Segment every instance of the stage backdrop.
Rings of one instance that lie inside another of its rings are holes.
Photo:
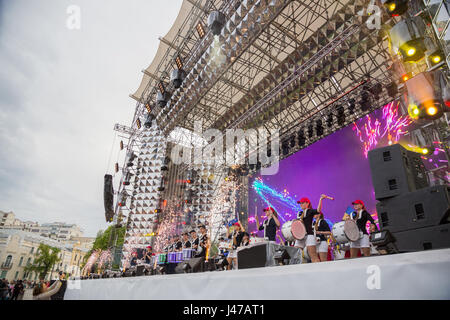
[[[275,208],[280,215],[281,223],[294,219],[299,208],[296,201],[303,197],[308,197],[316,209],[321,193],[332,197],[336,200],[324,200],[322,210],[327,220],[332,223],[340,221],[352,202],[357,199],[363,200],[368,211],[376,218],[376,204],[367,154],[368,150],[394,143],[400,143],[411,151],[414,146],[410,145],[406,134],[409,129],[413,129],[414,125],[408,117],[399,115],[397,104],[391,103],[354,123],[298,152],[280,162],[278,174],[270,176],[263,176],[256,174],[249,179],[249,231],[255,231],[255,225],[254,214],[258,213],[261,223],[263,214],[262,209],[270,205]],[[427,167],[436,167],[445,159],[439,152],[439,142],[435,142],[436,152],[429,158],[423,157]],[[258,236],[263,236],[261,231]]]

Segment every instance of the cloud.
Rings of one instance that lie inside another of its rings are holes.
[[[126,2],[121,0],[85,1],[58,1],[46,0],[36,1],[16,0],[0,2],[0,59],[2,66],[0,76],[0,210],[14,211],[20,219],[44,222],[60,221],[79,224],[89,236],[94,236],[98,230],[105,228],[103,202],[103,178],[107,165],[112,143],[114,123],[130,124],[136,103],[127,96],[139,86],[142,75],[140,71],[149,65],[158,47],[157,37],[166,34],[175,19],[181,4],[181,0],[168,2],[141,0]],[[67,14],[66,10],[68,5],[78,5],[81,9],[81,30],[67,30],[66,25]],[[117,156],[115,148],[112,159],[114,163]]]

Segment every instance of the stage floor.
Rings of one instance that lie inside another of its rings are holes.
[[[312,264],[305,264],[204,273],[165,275],[76,281],[69,283],[65,296],[66,300],[81,299],[147,299],[156,300],[160,299],[199,300],[244,300],[335,299],[450,299],[450,249],[441,249],[410,253],[341,260]]]

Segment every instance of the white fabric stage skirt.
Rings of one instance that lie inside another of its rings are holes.
[[[68,283],[65,299],[141,299],[220,300],[319,299],[450,299],[450,249],[444,249],[419,252],[361,258],[318,263],[281,266],[228,271],[167,275],[73,281]]]

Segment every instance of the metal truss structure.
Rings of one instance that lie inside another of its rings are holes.
[[[283,158],[333,133],[387,103],[400,97],[402,93],[388,94],[384,88],[392,82],[391,58],[389,52],[386,30],[393,26],[400,18],[390,16],[372,0],[210,0],[184,0],[179,17],[168,35],[160,40],[165,46],[165,50],[159,50],[151,66],[143,71],[144,77],[139,90],[131,96],[137,103],[131,128],[116,128],[130,135],[130,140],[141,139],[136,122],[144,122],[148,113],[153,114],[158,128],[168,141],[165,156],[169,156],[175,143],[204,144],[193,136],[194,122],[201,121],[204,130],[212,128],[224,133],[229,129],[253,129],[261,127],[268,131],[279,128],[281,141],[291,141],[288,152],[279,153]],[[171,165],[164,179],[165,190],[160,196],[183,211],[195,211],[200,217],[215,205],[211,200],[222,185],[226,174],[222,167],[212,167],[204,165]],[[220,35],[215,36],[205,27],[210,11],[222,11],[227,21]],[[177,57],[187,75],[180,88],[176,89],[168,82],[171,71],[177,68]],[[161,109],[155,102],[161,84],[170,95],[167,105]],[[323,131],[309,130],[319,119],[323,125]],[[205,28],[205,34],[201,38],[196,28],[199,24]],[[368,95],[369,105],[360,103],[361,95]],[[304,142],[297,139],[300,132],[304,133]],[[193,180],[191,184],[178,183],[183,180]],[[129,152],[137,144],[129,143]],[[194,193],[190,198],[189,189]]]

